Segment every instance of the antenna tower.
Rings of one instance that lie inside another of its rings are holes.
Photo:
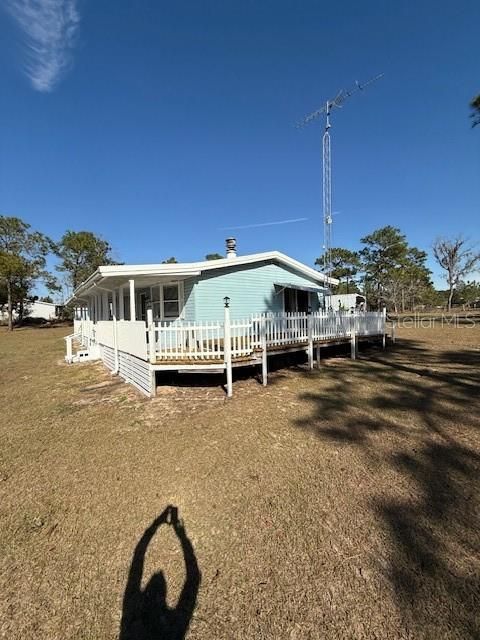
[[[332,213],[331,157],[331,153],[330,128],[331,128],[330,117],[331,112],[334,107],[341,108],[346,100],[358,91],[361,91],[374,82],[380,79],[384,74],[382,73],[362,84],[356,82],[355,87],[348,90],[340,90],[336,97],[331,100],[327,100],[323,107],[309,114],[301,121],[296,124],[297,128],[302,128],[323,115],[325,115],[325,128],[322,141],[323,151],[323,205],[324,263],[324,273],[329,277],[332,269],[332,226],[333,222]]]

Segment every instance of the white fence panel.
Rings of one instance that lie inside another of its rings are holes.
[[[192,359],[207,360],[216,360],[223,359],[224,355],[223,345],[224,341],[224,332],[223,323],[213,321],[200,323],[188,322],[171,324],[167,322],[160,322],[155,325],[156,345],[156,357],[161,360]]]
[[[141,321],[116,321],[117,331],[117,347],[119,351],[131,354],[143,360],[147,360],[147,339],[145,322]],[[113,325],[113,321],[108,324]]]
[[[96,323],[96,339],[98,344],[113,348],[114,346],[113,321],[100,321]]]
[[[240,357],[250,355],[253,351],[252,341],[253,321],[249,320],[235,320],[231,322],[231,353],[232,357]]]

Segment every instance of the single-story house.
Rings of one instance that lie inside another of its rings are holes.
[[[354,358],[358,339],[385,338],[385,315],[377,313],[332,312],[324,307],[330,285],[336,285],[338,281],[278,251],[237,256],[235,239],[228,238],[226,258],[189,263],[181,263],[101,266],[77,288],[69,302],[75,306],[74,333],[66,337],[67,363],[101,358],[106,366],[148,395],[154,395],[156,386],[156,371],[167,370],[205,372],[226,372],[228,396],[232,394],[232,367],[261,365],[264,385],[267,379],[267,357],[288,351],[307,351],[309,367],[313,367],[313,353],[316,348],[318,364],[321,347],[350,342]],[[82,349],[73,355],[73,340],[81,342]]]
[[[231,318],[238,319],[255,314],[289,312],[314,312],[324,308],[328,285],[337,283],[336,279],[327,277],[322,273],[278,251],[273,251],[237,257],[235,239],[228,239],[227,257],[220,259],[190,263],[101,266],[83,283],[75,290],[72,300],[85,303],[89,319],[107,320],[112,318],[112,303],[116,306],[118,320],[147,320],[147,308],[152,307],[154,321],[183,321],[222,321],[224,313],[224,297],[230,297]]]

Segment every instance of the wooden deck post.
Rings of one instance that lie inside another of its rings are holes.
[[[356,324],[356,320],[355,315],[352,314],[350,317],[351,317],[351,359],[355,360],[356,359],[357,351],[357,345]]]
[[[321,348],[319,342],[316,347],[316,358],[317,368],[320,368],[321,358]]]
[[[308,357],[308,365],[310,370],[313,370],[314,365],[313,352],[313,322],[312,317],[309,312],[307,315],[307,323],[308,345],[307,351]]]
[[[227,397],[231,398],[233,394],[232,375],[232,367],[231,344],[231,328],[230,317],[229,298],[226,296],[224,307],[224,360],[226,372],[227,393]]]
[[[156,360],[156,336],[155,325],[153,319],[153,311],[151,307],[147,309],[147,322],[149,341],[148,348],[149,346],[149,357],[150,363],[155,364]]]
[[[386,306],[384,306],[383,309],[383,331],[382,346],[384,350],[386,347]]]
[[[153,368],[150,371],[150,397],[155,397],[156,395],[156,372]]]
[[[70,336],[66,337],[66,362],[70,364],[71,364],[73,360],[72,349],[72,339]]]
[[[134,279],[130,279],[129,281],[130,299],[130,321],[135,321],[136,319],[135,297],[135,283]]]
[[[266,325],[267,318],[264,316],[262,316],[261,321],[261,337],[262,359],[262,382],[263,386],[266,386],[268,381],[268,373],[267,350]]]
[[[308,344],[308,348],[307,352],[308,356],[308,367],[311,371],[313,368],[313,319],[311,313],[307,313],[307,326]]]

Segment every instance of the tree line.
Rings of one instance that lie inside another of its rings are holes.
[[[331,251],[330,273],[341,282],[334,289],[335,293],[364,292],[370,307],[386,307],[396,312],[412,310],[421,305],[435,306],[445,304],[450,309],[455,302],[467,304],[480,299],[480,283],[467,279],[480,265],[480,256],[464,238],[438,239],[433,244],[433,256],[444,272],[448,287],[447,292],[438,292],[433,287],[430,270],[426,265],[427,253],[409,244],[405,235],[397,227],[385,226],[362,238],[363,247],[358,251],[337,247]],[[25,312],[25,304],[33,300],[35,287],[40,283],[52,294],[60,292],[64,283],[73,291],[101,265],[120,264],[114,259],[110,243],[90,231],[66,231],[59,241],[55,242],[43,233],[33,230],[30,225],[18,218],[0,215],[0,309],[7,308],[9,330],[13,328],[14,311],[21,323]],[[47,259],[49,255],[57,256],[58,262],[54,274],[47,269]],[[218,252],[205,255],[206,260],[223,258]],[[324,266],[324,255],[315,260],[317,265]],[[176,263],[176,257],[169,257],[163,263]]]
[[[426,265],[428,253],[409,244],[405,235],[397,227],[385,226],[364,237],[360,241],[363,246],[358,252],[339,247],[333,248],[330,254],[330,274],[341,282],[334,289],[335,293],[364,293],[370,306],[380,308],[384,306],[395,312],[411,311],[422,306],[445,306],[450,310],[454,304],[468,305],[480,300],[480,282],[467,280],[480,266],[480,253],[464,238],[460,236],[451,239],[437,238],[432,245],[433,256],[443,273],[448,288],[444,291],[439,291],[434,288],[431,278],[432,272]],[[317,265],[323,265],[327,256],[323,255],[316,260]]]
[[[0,311],[7,310],[9,330],[13,329],[14,313],[21,324],[26,312],[26,305],[36,299],[35,288],[41,283],[50,294],[41,299],[52,302],[52,296],[62,291],[64,285],[73,291],[101,265],[121,264],[113,258],[111,245],[104,239],[90,231],[75,231],[67,230],[57,243],[43,233],[33,230],[30,225],[19,218],[0,215]],[[54,274],[47,269],[47,260],[48,256],[54,256],[59,260]],[[213,253],[204,257],[208,260],[222,258],[221,254]],[[170,257],[163,263],[177,263],[176,258]]]

